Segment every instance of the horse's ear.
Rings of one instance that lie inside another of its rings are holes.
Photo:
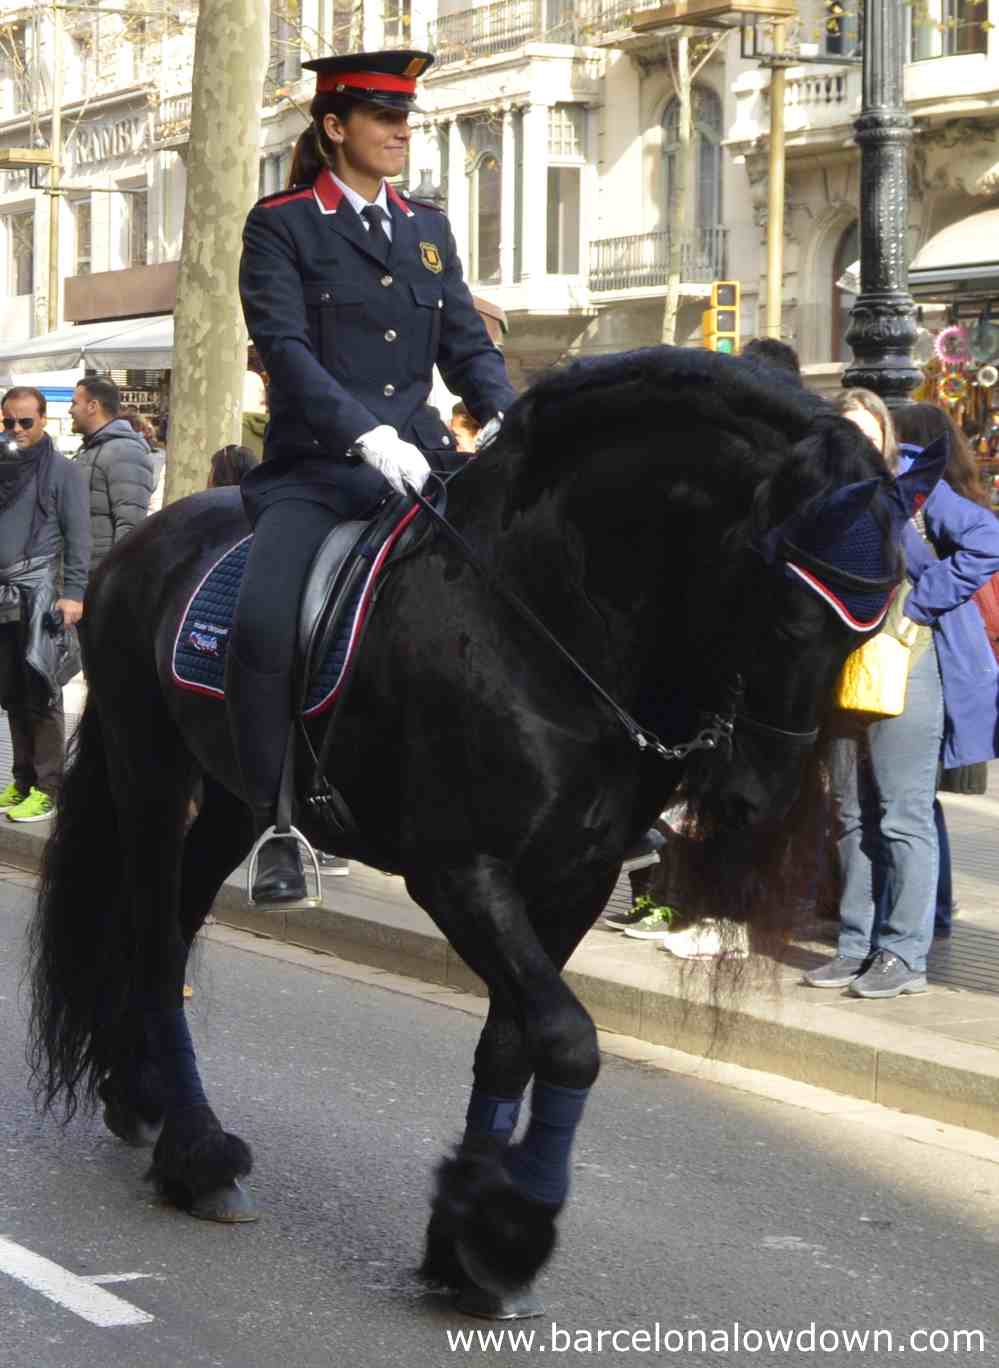
[[[946,435],[941,435],[926,446],[914,460],[909,469],[898,477],[888,486],[886,493],[894,517],[905,523],[921,509],[946,469],[948,453],[948,440]]]

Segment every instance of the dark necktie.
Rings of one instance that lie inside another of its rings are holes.
[[[367,205],[362,211],[362,216],[368,225],[371,244],[375,252],[383,262],[387,261],[389,253],[390,242],[383,225],[383,211],[378,205]]]

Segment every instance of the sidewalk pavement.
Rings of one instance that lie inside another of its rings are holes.
[[[779,1075],[999,1138],[999,761],[991,767],[990,792],[984,797],[944,796],[953,849],[956,895],[961,909],[949,941],[937,942],[930,959],[930,992],[887,1001],[861,1001],[843,993],[809,989],[800,984],[801,972],[834,952],[822,942],[793,944],[769,981],[747,983],[739,998],[714,1017],[699,966],[662,954],[653,943],[631,940],[596,926],[586,937],[568,964],[566,978],[602,1028],[637,1039]],[[354,863],[349,878],[324,879],[324,907],[264,914],[247,907],[241,872],[229,881],[216,902],[215,917],[226,925],[444,987],[458,993],[483,989],[427,916],[408,898],[401,880]],[[18,825],[0,819],[0,863],[36,870],[49,824]],[[622,881],[613,900],[625,901],[628,887]]]

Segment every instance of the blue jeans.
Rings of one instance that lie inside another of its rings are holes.
[[[943,697],[935,650],[928,648],[910,673],[903,715],[870,725],[864,742],[850,737],[834,741],[832,751],[833,792],[840,809],[839,853],[843,883],[840,910],[839,954],[859,960],[880,949],[895,953],[914,971],[923,971],[932,937],[938,878],[938,840],[933,811],[937,770],[943,731]],[[859,749],[866,744],[866,762]],[[883,884],[884,899],[877,897]]]

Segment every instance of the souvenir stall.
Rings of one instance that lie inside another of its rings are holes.
[[[989,209],[963,219],[936,234],[919,252],[910,266],[910,287],[917,304],[923,307],[924,321],[913,354],[924,370],[924,383],[912,396],[947,406],[967,436],[980,465],[983,481],[992,494],[993,506],[999,509],[999,260],[995,260],[999,228],[999,209]]]

